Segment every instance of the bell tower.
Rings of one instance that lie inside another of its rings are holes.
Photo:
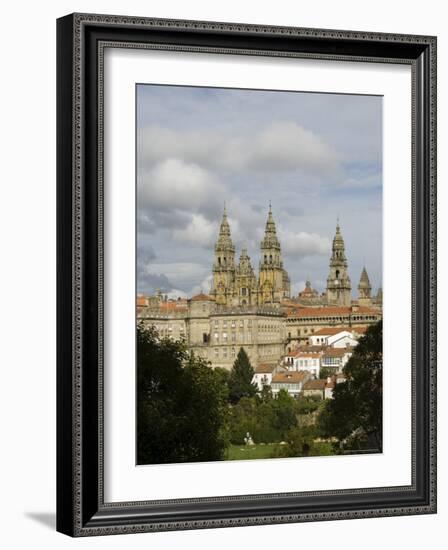
[[[284,297],[290,297],[290,279],[285,269],[284,271],[280,244],[276,232],[276,226],[273,218],[271,205],[269,205],[269,211],[265,229],[265,234],[260,246],[261,255],[259,271],[259,305],[266,304],[280,303]]]
[[[328,305],[351,306],[351,283],[347,269],[348,264],[345,254],[345,244],[340,229],[338,220],[332,247],[332,255],[330,261],[330,270],[327,280],[326,297]]]
[[[214,253],[213,274],[213,281],[211,295],[213,295],[217,304],[224,305],[230,301],[233,293],[235,278],[235,249],[231,237],[230,228],[227,217],[226,207],[224,205],[224,210],[217,241],[215,245]]]

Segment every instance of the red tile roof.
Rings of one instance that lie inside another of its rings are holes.
[[[305,383],[303,387],[304,391],[307,390],[324,390],[327,383],[326,379],[315,379],[313,380],[309,380]]]
[[[191,298],[191,301],[211,301],[213,300],[211,296],[203,293],[199,293],[201,294],[196,295]]]
[[[284,373],[278,373],[272,377],[272,383],[295,383],[302,382],[310,375],[305,371],[299,371],[301,372],[293,371],[289,371]]]
[[[324,306],[320,307],[298,307],[289,311],[288,313],[288,317],[314,317],[337,316],[342,316],[352,314],[364,314],[379,315],[381,314],[380,310],[367,307],[358,307],[352,308],[351,306],[329,307]]]
[[[339,333],[345,331],[349,331],[353,330],[348,327],[327,327],[319,330],[311,334],[310,336],[331,336]]]
[[[276,366],[277,365],[264,364],[260,364],[256,367],[255,372],[255,373],[260,374],[272,373]]]
[[[136,302],[138,307],[144,307],[148,305],[148,299],[146,296],[142,295],[138,295],[137,298]]]

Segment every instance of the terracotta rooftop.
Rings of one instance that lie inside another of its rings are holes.
[[[260,364],[256,367],[255,372],[255,373],[259,374],[263,374],[272,373],[276,366],[277,365],[265,364]]]
[[[316,379],[312,380],[309,380],[304,384],[303,389],[306,390],[324,390],[327,383],[326,379]]]
[[[302,382],[310,375],[305,371],[298,372],[296,371],[289,371],[282,373],[278,373],[272,377],[272,383],[297,383]]]
[[[338,316],[364,314],[379,315],[380,311],[377,309],[366,307],[357,307],[353,308],[350,306],[330,307],[298,307],[295,309],[288,310],[288,317],[315,317]]]
[[[203,293],[201,293],[196,295],[191,298],[191,301],[211,301],[213,300],[211,296]]]
[[[142,307],[144,307],[148,305],[148,299],[146,296],[142,295],[138,295],[136,300],[137,306]]]
[[[171,300],[165,302],[161,302],[159,305],[159,310],[164,312],[177,311],[185,311],[187,308],[187,304],[186,300],[182,299],[182,300],[171,301]]]
[[[325,327],[311,334],[311,336],[331,336],[337,334],[341,332],[346,331],[351,332],[349,331],[353,330],[348,327]]]

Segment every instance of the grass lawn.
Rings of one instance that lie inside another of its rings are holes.
[[[226,460],[241,460],[256,459],[271,458],[273,450],[277,444],[273,443],[269,444],[241,445],[231,445],[228,450]]]

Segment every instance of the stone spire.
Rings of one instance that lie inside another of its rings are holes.
[[[217,242],[215,246],[215,251],[220,250],[226,250],[233,251],[234,255],[235,249],[231,237],[230,227],[227,216],[226,206],[224,204],[224,209]]]
[[[345,252],[345,245],[338,220],[332,246],[332,255],[330,261],[330,271],[327,280],[327,287],[326,294],[328,304],[347,306],[351,305],[351,282],[347,270],[348,264]]]
[[[267,218],[264,236],[260,246],[261,257],[260,261],[259,288],[260,303],[265,304],[280,303],[284,297],[290,297],[290,282],[288,274],[283,268],[283,264],[280,243],[277,236],[275,222],[273,217],[271,204],[269,204],[268,218]]]
[[[235,271],[235,249],[231,237],[230,226],[228,221],[226,207],[224,206],[223,214],[218,237],[215,247],[213,270],[213,282],[211,294],[215,297],[217,303],[222,305],[228,303],[231,298],[234,291]]]
[[[365,266],[364,266],[361,274],[360,279],[358,286],[358,301],[359,305],[371,306],[372,301],[371,292],[372,288],[370,282]]]
[[[271,205],[269,205],[269,209],[268,216],[266,224],[264,237],[260,247],[263,249],[276,249],[280,254],[280,244],[277,237],[276,231],[276,227],[275,222],[273,217]]]
[[[370,295],[371,287],[371,286],[367,271],[366,270],[365,266],[364,266],[361,274],[359,283],[358,288],[359,289],[367,289]]]

